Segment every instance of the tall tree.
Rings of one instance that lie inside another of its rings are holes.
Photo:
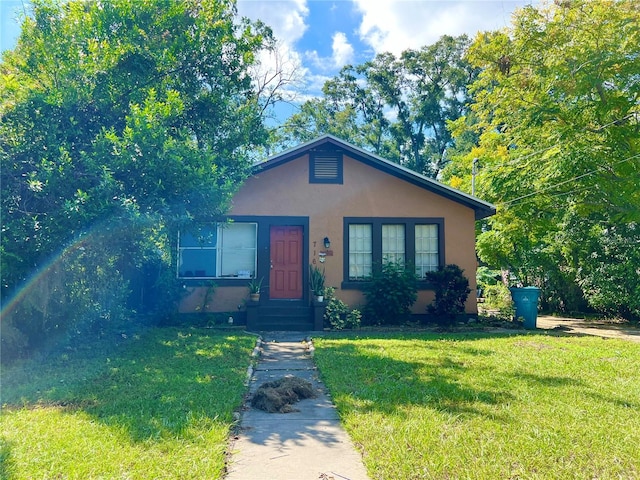
[[[477,72],[463,57],[469,42],[465,35],[458,37],[444,36],[434,44],[415,50],[405,50],[399,58],[390,53],[379,54],[372,61],[356,66],[347,66],[334,78],[326,82],[323,88],[323,98],[311,100],[302,106],[301,111],[290,118],[284,126],[290,139],[301,140],[323,133],[332,133],[419,172],[433,177],[437,176],[444,165],[446,149],[452,146],[453,140],[446,123],[456,119],[466,111],[467,85],[474,79]]]
[[[186,219],[215,217],[225,211],[229,199],[247,174],[251,149],[268,141],[262,115],[273,93],[260,97],[267,89],[253,81],[248,71],[260,50],[274,46],[270,30],[262,24],[237,19],[235,0],[119,0],[101,1],[34,0],[33,15],[25,19],[16,49],[5,53],[0,69],[0,135],[2,239],[2,292],[5,297],[69,243],[95,226],[128,222],[127,232],[138,229],[140,236],[126,236],[131,244],[99,242],[106,249],[103,265],[120,265],[127,260],[141,262],[143,247],[155,252],[162,243],[161,227]],[[157,241],[147,238],[153,231]],[[114,266],[114,275],[123,270]]]
[[[585,298],[593,305],[603,308],[601,291],[612,291],[611,285],[617,284],[618,295],[611,296],[607,309],[631,317],[640,317],[637,301],[640,278],[637,263],[640,237],[637,226],[640,219],[640,81],[640,5],[632,0],[593,2],[578,0],[570,2],[557,2],[544,8],[525,7],[515,15],[512,27],[508,31],[480,34],[470,48],[469,60],[483,71],[472,87],[474,117],[465,120],[480,138],[479,146],[456,161],[469,169],[471,157],[479,157],[478,190],[483,197],[498,204],[498,214],[488,221],[478,240],[481,258],[489,263],[515,272],[521,281],[538,283],[546,288],[546,300],[569,308],[569,289],[560,285],[579,285]],[[605,264],[613,258],[625,264],[617,274]],[[455,126],[459,133],[467,131],[460,119]]]

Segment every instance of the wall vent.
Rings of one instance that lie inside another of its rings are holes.
[[[335,151],[319,151],[317,152],[312,152],[310,156],[310,183],[342,183],[342,153]]]

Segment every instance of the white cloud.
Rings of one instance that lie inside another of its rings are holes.
[[[490,0],[483,1],[411,0],[353,0],[357,9],[363,16],[358,32],[362,40],[373,48],[375,53],[390,52],[397,55],[409,48],[415,49],[435,43],[444,34],[455,36],[467,33],[471,38],[478,31],[501,29],[510,25],[513,8],[539,2],[532,0],[506,0],[502,1]]]
[[[291,45],[301,38],[304,34],[308,26],[305,22],[309,14],[306,0],[272,0],[268,1],[260,0],[238,0],[237,6],[239,15],[247,17],[253,20],[259,19],[272,28],[275,37],[287,44]]]
[[[336,69],[339,69],[353,61],[355,52],[353,46],[349,43],[346,35],[342,32],[336,32],[332,38],[332,57],[321,57],[316,49],[304,52],[304,58],[313,66],[323,72],[330,72]]]
[[[266,78],[283,65],[297,80],[287,86],[288,93],[301,99],[320,94],[323,82],[332,76],[344,65],[369,58],[378,53],[391,52],[397,55],[409,48],[415,49],[435,43],[443,34],[458,35],[466,32],[471,38],[479,31],[500,29],[511,25],[511,15],[514,9],[531,3],[536,5],[548,0],[350,0],[353,10],[339,26],[323,13],[346,12],[335,3],[324,0],[238,0],[238,13],[253,20],[261,20],[272,28],[279,45],[277,55],[262,54],[260,58],[261,65],[256,78]],[[334,32],[331,38],[331,54],[324,53],[327,47],[326,42],[332,27]],[[311,10],[308,5],[316,1]],[[318,31],[324,31],[324,35],[318,35]],[[353,36],[359,36],[359,42]]]
[[[346,34],[342,32],[336,32],[333,36],[332,41],[333,61],[335,68],[340,68],[347,64],[352,62],[354,57],[354,48],[348,41]]]
[[[268,89],[280,84],[280,91],[288,101],[292,101],[298,96],[298,92],[302,85],[307,82],[309,71],[304,67],[300,53],[294,49],[294,43],[303,36],[308,27],[305,21],[309,13],[305,0],[238,0],[238,15],[255,20],[259,20],[270,26],[277,41],[276,51],[265,51],[259,52],[258,63],[252,71],[252,78],[260,86]]]

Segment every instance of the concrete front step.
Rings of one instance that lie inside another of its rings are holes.
[[[247,329],[254,331],[308,331],[322,329],[322,316],[324,312],[323,306],[319,311],[318,306],[294,305],[263,305],[253,306],[249,305],[247,313]]]

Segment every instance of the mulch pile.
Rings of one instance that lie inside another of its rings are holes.
[[[316,397],[312,384],[306,380],[293,376],[288,376],[274,381],[266,382],[257,389],[251,401],[252,407],[271,413],[287,413],[295,411],[293,404],[303,399]]]

